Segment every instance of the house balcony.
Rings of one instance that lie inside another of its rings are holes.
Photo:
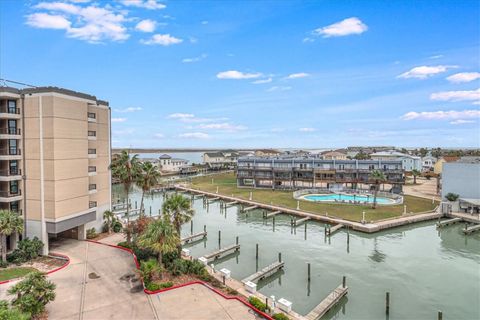
[[[20,108],[9,108],[4,105],[0,107],[0,119],[20,119],[21,117],[21,115]]]
[[[21,170],[16,170],[6,169],[2,169],[4,170],[0,170],[0,181],[9,181],[20,180],[22,179]]]
[[[22,158],[21,153],[21,149],[17,148],[4,148],[0,149],[0,160],[21,160]]]
[[[17,128],[0,128],[0,139],[20,139],[21,137],[21,130]]]
[[[17,190],[19,191],[16,193],[12,193],[9,191],[0,191],[0,202],[12,202],[21,200],[22,198],[21,190]]]

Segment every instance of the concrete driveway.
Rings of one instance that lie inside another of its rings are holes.
[[[55,301],[48,305],[49,319],[158,319],[149,296],[145,295],[140,281],[135,282],[128,278],[135,273],[135,264],[130,254],[121,250],[98,244],[67,239],[62,239],[53,243],[50,251],[61,253],[70,257],[71,261],[69,266],[59,272],[53,273],[49,277],[57,286]]]

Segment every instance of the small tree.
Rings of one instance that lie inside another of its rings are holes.
[[[379,189],[380,184],[386,180],[386,178],[383,172],[378,170],[373,170],[370,176],[370,178],[374,180],[374,187],[375,185],[374,194],[373,209],[376,209],[377,201],[377,196]]]
[[[458,200],[459,196],[458,194],[453,193],[449,193],[445,195],[445,198],[449,201],[454,202]]]
[[[163,266],[163,254],[171,253],[176,251],[177,246],[180,242],[180,238],[175,229],[171,223],[168,216],[164,215],[163,217],[160,217],[149,224],[143,233],[139,238],[138,242],[140,246],[150,249],[156,253],[158,258],[158,262],[160,266]]]
[[[103,214],[103,219],[105,220],[104,222],[107,229],[107,232],[110,234],[113,227],[113,225],[116,220],[115,218],[116,218],[113,212],[109,210],[105,210]]]
[[[2,261],[6,261],[7,248],[6,243],[7,236],[17,233],[23,232],[23,219],[16,213],[9,210],[0,210],[0,239],[1,253]]]
[[[421,172],[419,170],[415,169],[411,171],[411,173],[414,179],[414,182],[412,183],[416,184],[417,182],[417,176],[421,175]]]
[[[52,282],[47,280],[45,274],[36,271],[28,274],[25,279],[19,282],[9,289],[8,290],[8,294],[15,296],[12,301],[12,305],[17,308],[22,312],[28,313],[33,317],[39,315],[44,311],[47,304],[55,299],[56,294],[55,293],[56,285]]]

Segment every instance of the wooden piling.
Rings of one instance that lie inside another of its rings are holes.
[[[206,231],[206,226],[205,224],[203,228],[205,234]]]
[[[278,261],[281,262],[282,262],[281,253],[280,251],[278,254]]]
[[[389,314],[390,304],[390,293],[388,292],[386,292],[386,296],[385,305],[386,303],[385,307],[386,307],[385,311],[387,315]]]
[[[236,236],[236,245],[240,244],[239,243],[239,238],[240,237]]]
[[[307,268],[308,272],[307,270],[308,276],[308,282],[312,281],[311,280],[311,267],[310,263],[307,263]]]
[[[345,288],[346,286],[346,276],[343,276],[342,283],[342,287]]]
[[[220,248],[221,240],[221,230],[219,230],[218,233],[218,240],[219,246]]]
[[[443,315],[442,311],[438,311],[438,320],[442,320],[443,319]]]
[[[191,234],[193,234],[193,220],[191,220],[190,223]]]
[[[256,260],[258,260],[259,254],[259,246],[257,242],[256,247]]]

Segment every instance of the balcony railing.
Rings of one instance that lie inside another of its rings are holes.
[[[21,149],[17,148],[2,148],[4,149],[0,149],[0,155],[21,155]]]
[[[21,133],[21,129],[17,128],[0,128],[0,134],[18,135],[22,134]]]
[[[20,108],[16,107],[14,108],[3,106],[1,106],[0,109],[0,113],[15,114],[20,114]]]
[[[93,208],[97,207],[97,202],[95,201],[89,201],[89,208]]]
[[[21,175],[21,169],[2,169],[4,170],[0,170],[0,176],[14,176]]]
[[[19,189],[17,193],[13,193],[9,191],[0,191],[0,198],[9,198],[14,197],[21,196],[21,190]]]

